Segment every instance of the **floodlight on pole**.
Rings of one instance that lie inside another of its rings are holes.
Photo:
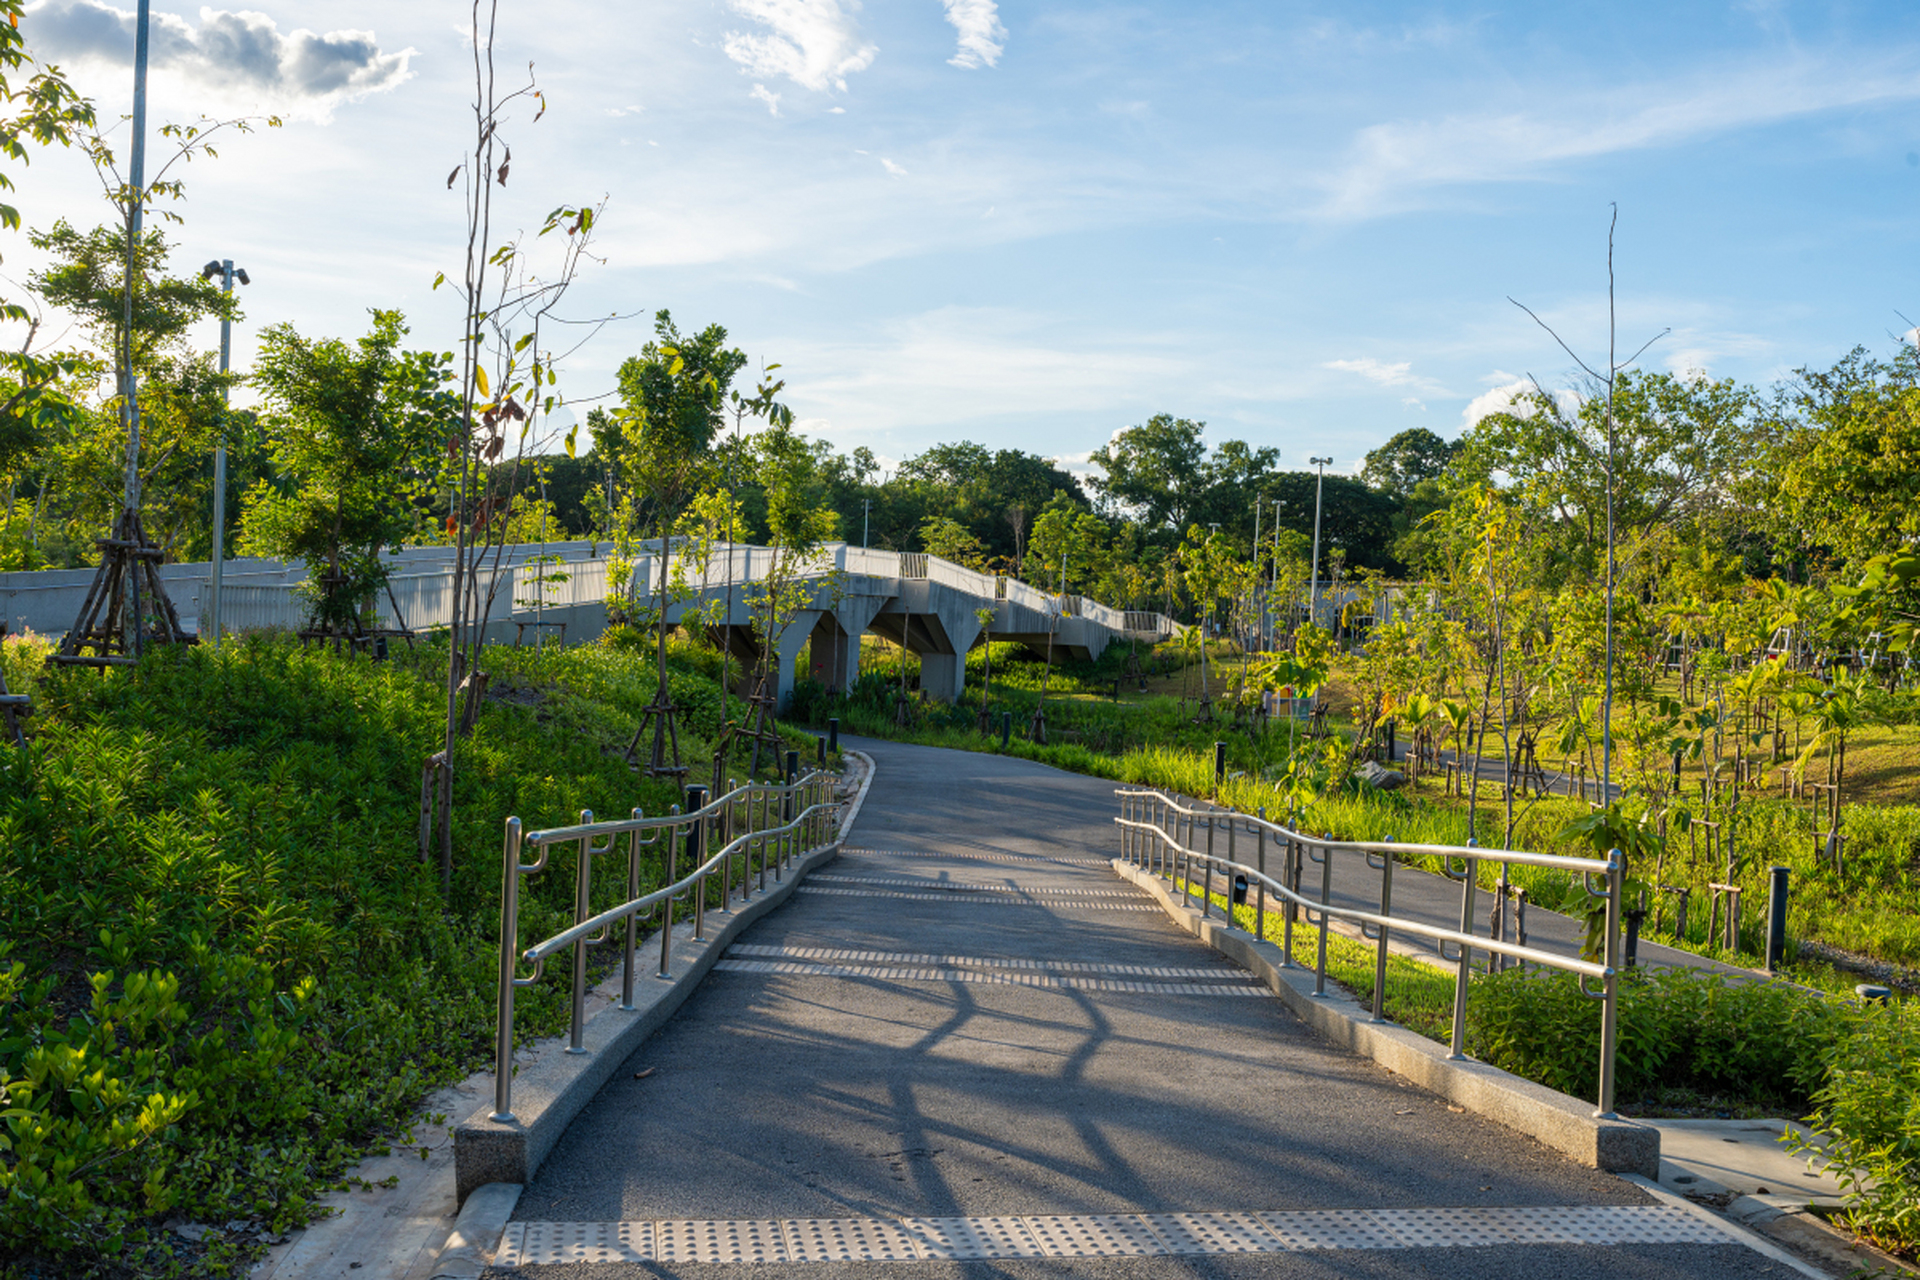
[[[222,615],[226,472],[225,410],[229,399],[229,389],[224,379],[230,368],[231,338],[231,319],[223,314],[221,325],[220,371],[223,376],[222,390],[223,418],[215,453],[210,594],[210,641],[217,652],[220,643]],[[232,260],[209,261],[202,269],[202,279],[221,278],[223,293],[230,296],[235,282],[245,285],[251,283],[245,269],[235,269]]]
[[[1318,598],[1319,556],[1324,468],[1332,463],[1332,458],[1310,457],[1309,463],[1319,468],[1316,486],[1315,519],[1312,552],[1309,605],[1310,620],[1317,626],[1319,617]]]

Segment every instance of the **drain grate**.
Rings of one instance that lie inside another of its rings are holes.
[[[1514,1244],[1736,1244],[1739,1232],[1671,1205],[1644,1205],[1007,1216],[885,1219],[685,1220],[592,1223],[518,1222],[509,1225],[494,1263],[504,1267],[611,1262],[776,1263],[1150,1256],[1419,1248],[1475,1248]]]

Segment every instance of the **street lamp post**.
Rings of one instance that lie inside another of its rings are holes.
[[[1276,499],[1274,503],[1275,511],[1273,541],[1274,546],[1273,561],[1270,579],[1269,596],[1270,600],[1277,599],[1278,573],[1278,561],[1280,545],[1281,521],[1281,510],[1284,504],[1284,499]],[[1278,618],[1274,620],[1275,641],[1279,625]],[[1289,615],[1289,626],[1292,621]]]
[[[222,609],[226,473],[225,409],[230,393],[223,378],[229,372],[231,348],[231,320],[223,315],[221,326],[220,371],[223,376],[222,392],[223,412],[220,436],[216,446],[213,488],[210,624],[212,644],[216,651],[220,645]],[[246,270],[234,268],[232,260],[209,261],[202,269],[203,280],[221,276],[223,293],[231,295],[235,282],[245,285],[250,283]]]
[[[870,507],[871,503],[870,499],[863,499],[863,537],[862,544],[864,550],[869,544],[870,520]]]
[[[1318,584],[1322,494],[1324,481],[1324,467],[1332,462],[1332,458],[1310,457],[1309,462],[1319,468],[1316,484],[1316,499],[1309,602],[1310,621],[1318,625]]]

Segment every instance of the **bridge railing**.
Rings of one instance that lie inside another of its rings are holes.
[[[1293,955],[1295,917],[1300,914],[1317,932],[1314,996],[1325,997],[1329,924],[1335,918],[1357,925],[1364,937],[1377,943],[1371,1020],[1382,1023],[1390,936],[1394,931],[1432,940],[1441,958],[1455,965],[1450,1058],[1466,1058],[1466,1007],[1473,951],[1577,974],[1582,992],[1602,1004],[1597,1116],[1610,1119],[1614,1113],[1624,858],[1616,848],[1604,860],[1466,846],[1339,841],[1298,831],[1265,819],[1148,789],[1117,789],[1123,859],[1177,884],[1185,902],[1198,887],[1203,916],[1211,915],[1214,876],[1221,875],[1230,905],[1250,889],[1256,938],[1266,940],[1267,894],[1275,894],[1280,910],[1282,967],[1298,967]],[[1473,933],[1479,864],[1484,861],[1544,867],[1580,874],[1589,892],[1606,899],[1604,964]],[[1450,929],[1392,915],[1392,879],[1397,855],[1436,856],[1462,888],[1460,928]],[[1335,853],[1356,854],[1381,875],[1378,911],[1332,905],[1332,866]],[[1321,867],[1318,901],[1301,892],[1302,878],[1309,863]],[[1240,838],[1250,838],[1255,849],[1252,863],[1238,860]],[[1282,858],[1278,878],[1267,870],[1269,843]],[[1601,991],[1590,990],[1588,980],[1599,980]]]
[[[640,923],[658,917],[660,954],[657,977],[670,977],[674,904],[693,897],[693,938],[703,940],[710,885],[718,881],[718,910],[731,913],[736,890],[742,907],[772,879],[777,885],[794,860],[836,841],[839,775],[820,769],[800,775],[796,752],[787,753],[787,782],[738,784],[722,797],[703,804],[705,787],[688,787],[689,810],[674,806],[667,815],[648,818],[636,807],[625,820],[598,821],[585,809],[576,825],[525,832],[518,817],[505,819],[495,1050],[495,1121],[511,1122],[514,992],[541,980],[548,957],[571,952],[571,1011],[568,1054],[588,1053],[584,1044],[588,946],[608,942],[616,925],[623,925],[621,1011],[634,1011]],[[520,880],[546,870],[555,847],[574,846],[575,898],[573,926],[522,949],[518,941]],[[625,900],[613,908],[591,913],[593,859],[613,852],[621,836],[626,837]],[[667,885],[643,894],[640,888],[643,851],[661,849]],[[534,863],[520,861],[527,845],[539,851]],[[520,965],[532,965],[531,976],[520,977]]]

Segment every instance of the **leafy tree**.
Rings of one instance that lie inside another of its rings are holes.
[[[398,311],[375,311],[368,335],[354,342],[306,339],[286,323],[264,330],[252,380],[264,395],[267,442],[278,474],[276,483],[259,482],[245,495],[241,545],[247,553],[305,560],[317,593],[313,622],[332,631],[351,631],[390,571],[380,553],[422,532],[424,507],[435,487],[454,413],[446,357],[399,350],[406,328]],[[494,516],[504,522],[508,513],[503,506]]]
[[[1455,446],[1427,428],[1417,427],[1402,431],[1366,455],[1360,478],[1371,486],[1397,498],[1405,499],[1423,482],[1436,480],[1445,474],[1454,456]]]
[[[1908,551],[1920,540],[1920,352],[1905,346],[1890,360],[1881,361],[1857,348],[1827,371],[1797,370],[1795,387],[1781,395],[1768,416],[1769,443],[1761,476],[1755,481],[1777,539],[1786,546],[1832,557],[1858,568],[1878,554]]]
[[[1094,487],[1107,501],[1133,514],[1142,526],[1154,533],[1172,531],[1176,536],[1190,524],[1192,512],[1210,484],[1205,464],[1208,451],[1202,439],[1205,423],[1156,413],[1144,424],[1123,429],[1108,444],[1093,452],[1090,460],[1105,473],[1094,481]]]

